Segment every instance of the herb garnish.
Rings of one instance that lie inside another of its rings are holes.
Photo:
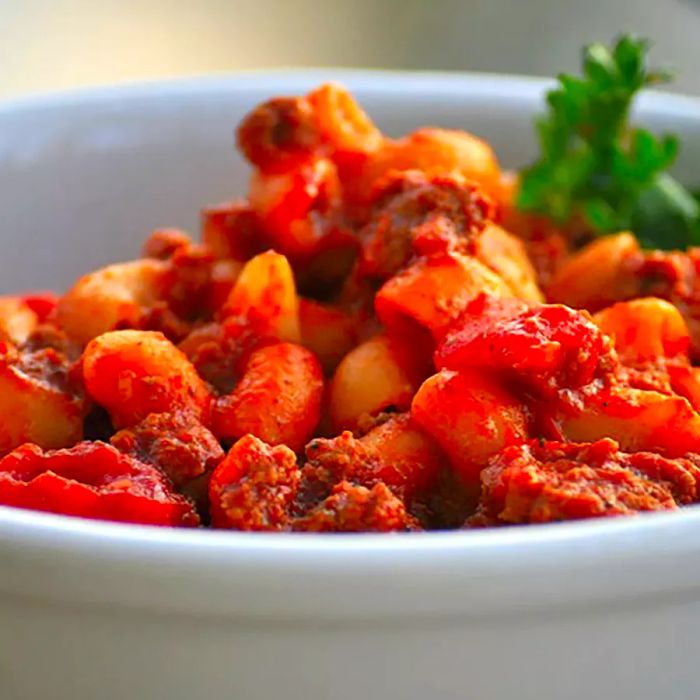
[[[520,209],[544,215],[561,224],[578,218],[594,233],[602,235],[624,230],[632,230],[644,246],[671,249],[700,243],[700,208],[695,198],[667,172],[677,156],[679,143],[674,135],[658,137],[647,130],[629,124],[630,107],[641,88],[670,81],[669,72],[648,68],[647,59],[650,44],[647,40],[623,35],[610,48],[598,43],[586,47],[583,56],[583,77],[560,74],[557,87],[547,94],[548,113],[536,122],[541,152],[539,160],[521,173],[521,184],[517,202]]]

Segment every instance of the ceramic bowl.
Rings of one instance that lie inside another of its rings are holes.
[[[188,700],[192,698],[254,700],[469,700],[688,699],[700,697],[700,508],[634,518],[469,532],[335,536],[186,531],[101,523],[0,507],[0,696],[5,700]],[[103,263],[135,257],[148,230],[166,224],[195,230],[199,207],[245,193],[246,168],[233,149],[233,126],[252,105],[272,95],[301,92],[329,77],[346,82],[384,130],[395,135],[424,124],[467,128],[491,141],[505,166],[521,165],[533,156],[532,116],[541,108],[545,81],[489,75],[402,74],[377,72],[295,71],[258,73],[92,90],[33,98],[0,106],[0,293],[30,288],[64,288],[76,275]],[[656,130],[679,132],[685,144],[678,173],[690,183],[700,182],[700,104],[690,98],[650,93],[641,100],[638,117]]]

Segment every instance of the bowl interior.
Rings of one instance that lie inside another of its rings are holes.
[[[251,106],[273,95],[299,93],[322,81],[336,78],[346,83],[385,131],[396,136],[423,124],[469,129],[491,142],[504,165],[510,167],[526,163],[534,153],[532,117],[541,107],[546,81],[501,76],[391,73],[352,71],[285,71],[81,91],[0,104],[0,219],[4,241],[0,294],[25,289],[63,289],[78,275],[106,263],[136,257],[146,235],[155,227],[176,226],[197,233],[200,207],[246,194],[247,169],[234,147],[234,127]],[[644,121],[659,130],[673,129],[683,137],[685,144],[681,175],[693,176],[691,165],[700,161],[700,115],[696,102],[675,96],[651,95],[640,108]]]

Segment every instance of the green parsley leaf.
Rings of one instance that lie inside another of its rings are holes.
[[[624,34],[609,48],[599,42],[586,47],[583,54],[583,76],[559,75],[557,87],[547,94],[548,113],[535,122],[541,157],[522,172],[517,204],[521,210],[546,215],[561,225],[578,217],[596,234],[602,235],[624,230],[633,230],[643,245],[668,249],[697,244],[700,240],[700,209],[697,199],[666,172],[676,159],[679,147],[678,139],[673,136],[658,137],[644,129],[629,125],[629,114],[634,98],[643,87],[670,81],[670,73],[647,67],[649,41]]]

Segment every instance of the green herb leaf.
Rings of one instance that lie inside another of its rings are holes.
[[[632,215],[631,225],[641,244],[647,247],[662,247],[668,249],[683,248],[700,243],[700,207],[697,200],[673,178],[666,173],[659,173],[649,186],[640,192],[635,210]]]
[[[650,43],[646,40],[624,34],[610,48],[598,43],[585,47],[583,58],[583,76],[560,75],[557,87],[547,94],[548,113],[535,123],[541,152],[540,159],[522,172],[517,204],[521,210],[545,215],[562,224],[575,218],[582,219],[595,234],[606,234],[627,229],[633,230],[644,245],[662,248],[684,247],[698,242],[700,211],[697,200],[666,172],[675,160],[680,146],[675,136],[658,137],[644,129],[633,129],[629,123],[629,112],[636,94],[646,86],[668,81],[671,75],[666,71],[648,69],[647,60]]]

